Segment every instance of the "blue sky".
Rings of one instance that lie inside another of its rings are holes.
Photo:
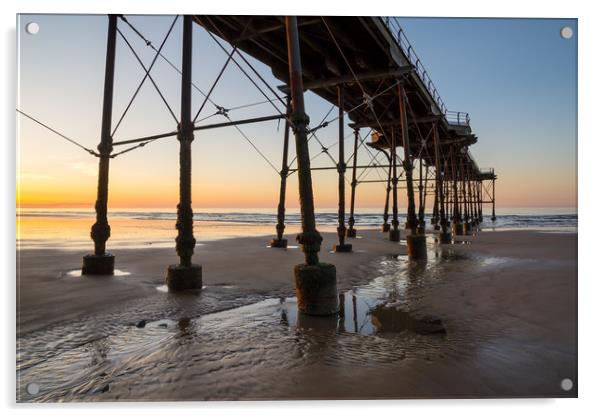
[[[576,44],[577,24],[576,20],[402,18],[401,23],[449,109],[470,112],[472,126],[480,141],[470,150],[482,167],[495,167],[500,179],[497,188],[500,206],[567,206],[576,205]],[[19,21],[20,59],[19,107],[65,134],[94,148],[99,140],[107,17],[103,15],[23,15]],[[264,207],[276,204],[279,178],[233,128],[199,132],[194,144],[193,199],[198,207]],[[49,190],[66,205],[86,205],[94,195],[96,160],[27,121],[20,121],[20,165],[22,193],[46,201],[40,193]],[[144,206],[176,201],[177,167],[177,142],[168,138],[114,160],[111,167],[111,199],[117,205],[132,198]],[[118,140],[174,130],[174,122],[148,81],[115,136]],[[194,33],[193,81],[206,92],[227,57],[203,29],[196,27]],[[229,107],[265,99],[234,65],[229,66],[212,96],[218,104]],[[143,74],[126,45],[118,38],[114,120],[118,118]],[[281,158],[282,126],[274,122],[244,126],[243,130],[278,168]],[[179,111],[179,75],[159,58],[152,73],[177,116]],[[158,47],[173,18],[167,16],[131,16],[130,21]],[[316,173],[317,206],[333,208],[336,204],[336,177],[332,172]],[[360,206],[380,207],[384,188],[377,183],[358,190]],[[309,93],[305,101],[313,125],[318,123],[332,106]],[[181,19],[164,47],[164,54],[179,66]],[[120,27],[148,66],[154,53],[121,22]],[[274,109],[267,104],[230,113],[234,119],[273,114]],[[327,147],[337,141],[336,126],[323,129],[319,137]],[[273,85],[279,85],[267,67],[255,62],[257,70]],[[27,36],[22,28],[30,21],[39,22],[40,33]],[[560,37],[560,27],[571,26],[576,34],[570,41]],[[288,204],[296,206],[296,182],[292,176]],[[328,165],[330,160],[322,154],[313,161],[315,165]],[[203,96],[194,93],[194,110],[199,106]],[[313,141],[311,155],[319,154],[319,144]],[[201,117],[216,111],[208,104]],[[206,122],[225,121],[216,115]],[[347,143],[347,155],[351,152],[351,136]],[[369,162],[366,154],[359,161]]]

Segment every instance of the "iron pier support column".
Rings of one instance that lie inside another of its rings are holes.
[[[413,181],[413,177],[412,173],[413,169],[410,153],[409,124],[408,124],[406,106],[407,104],[405,90],[399,83],[397,86],[398,94],[400,115],[404,154],[404,159],[403,164],[406,178],[408,202],[407,217],[407,222],[410,232],[406,237],[408,255],[410,259],[426,259],[427,255],[426,250],[426,236],[417,234],[417,221],[415,207]]]
[[[468,182],[467,173],[467,163],[463,160],[461,164],[460,170],[462,182],[462,189],[463,211],[463,216],[464,224],[463,222],[464,232],[465,235],[471,235],[473,230],[469,221],[469,199],[467,189],[467,180]]]
[[[99,157],[99,171],[98,178],[97,199],[95,203],[96,221],[91,229],[91,237],[94,242],[94,253],[83,257],[82,275],[114,275],[114,255],[106,251],[106,242],[110,236],[110,227],[107,217],[109,169],[110,154],[113,148],[112,144],[111,129],[114,81],[117,25],[117,14],[109,15],[108,26],[106,58],[101,135],[100,145],[98,145]]]
[[[424,235],[425,231],[425,227],[424,214],[425,210],[426,190],[425,182],[423,176],[423,161],[421,157],[419,160],[419,187],[418,185],[419,193],[419,204],[418,215],[417,234]]]
[[[356,228],[354,230],[355,221],[354,214],[356,193],[357,181],[357,158],[359,135],[359,129],[355,127],[354,132],[354,141],[353,160],[351,192],[350,216],[348,221],[349,227],[346,232],[347,237],[351,238],[355,238],[357,234]]]
[[[479,179],[477,188],[478,192],[478,217],[479,223],[483,222],[482,210],[483,200],[483,186],[482,179]]]
[[[346,230],[345,223],[345,173],[346,169],[344,149],[344,89],[342,84],[340,84],[337,89],[338,95],[339,119],[338,117],[339,127],[339,160],[337,165],[338,177],[338,192],[339,196],[338,207],[338,225],[337,232],[339,241],[338,246],[336,243],[333,247],[333,252],[351,252],[352,248],[352,244],[346,244],[345,241]]]
[[[388,222],[389,212],[388,214],[389,207],[389,203],[392,186],[391,187],[392,179],[392,168],[393,160],[391,154],[387,154],[385,150],[384,152],[388,159],[389,164],[388,167],[388,174],[387,181],[386,196],[384,208],[383,219],[383,223],[380,230],[384,233],[389,232],[390,228],[390,224]]]
[[[451,243],[451,233],[449,230],[449,223],[447,218],[444,189],[444,180],[446,177],[445,167],[441,167],[439,137],[437,127],[434,122],[433,133],[435,156],[435,161],[436,175],[435,179],[436,183],[436,192],[438,196],[439,208],[439,223],[440,227],[439,240],[439,244],[447,244]]]
[[[440,184],[438,180],[439,174],[437,171],[437,164],[434,168],[435,176],[434,178],[435,182],[435,188],[433,202],[433,208],[432,212],[431,223],[434,227],[434,230],[440,230],[439,213],[439,195],[440,191],[439,190]]]
[[[283,239],[283,235],[285,228],[285,203],[287,179],[289,171],[288,166],[288,154],[289,140],[290,124],[288,119],[291,113],[291,104],[290,95],[287,98],[287,111],[286,109],[287,118],[285,122],[284,141],[283,148],[282,167],[280,173],[281,180],[280,185],[279,201],[277,211],[277,226],[276,224],[277,238],[270,241],[270,246],[274,248],[287,248],[287,239]]]
[[[495,179],[493,179],[492,184],[492,215],[491,219],[494,223],[496,221],[495,206]]]
[[[456,154],[457,150],[454,149],[451,163],[452,167],[453,187],[453,231],[456,236],[462,235],[464,231],[461,218],[460,207],[458,197],[458,175],[459,177],[457,158]]]
[[[289,81],[292,101],[291,124],[295,137],[297,157],[302,232],[296,237],[302,247],[305,257],[306,263],[295,266],[294,270],[298,308],[301,313],[316,315],[329,315],[336,314],[339,310],[339,301],[337,288],[336,269],[334,265],[319,262],[318,253],[323,239],[316,229],[310,161],[307,139],[307,127],[309,123],[309,118],[305,112],[303,93],[302,71],[297,20],[296,16],[286,16],[285,21],[289,69]]]
[[[393,128],[392,128],[389,142],[391,147],[391,158],[392,174],[391,178],[392,198],[392,216],[391,227],[389,230],[389,240],[399,242],[400,238],[398,207],[398,186],[397,163],[397,143]]]
[[[177,290],[198,289],[202,288],[202,267],[191,262],[196,241],[193,235],[193,214],[191,198],[191,145],[194,138],[194,127],[191,117],[191,89],[193,28],[191,15],[184,15],[183,20],[182,61],[181,94],[181,115],[178,130],[178,140],[180,144],[180,172],[179,189],[180,199],[177,209],[177,221],[176,226],[178,233],[176,240],[176,250],[180,260],[179,264],[170,265],[167,270],[166,283],[170,290]]]

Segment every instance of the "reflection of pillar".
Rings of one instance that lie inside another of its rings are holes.
[[[281,178],[279,200],[278,206],[276,232],[277,230],[277,238],[272,240],[270,243],[270,247],[287,248],[287,239],[283,239],[283,233],[285,229],[285,203],[287,179],[289,170],[288,169],[288,152],[289,140],[290,124],[287,116],[285,124],[283,149],[282,166],[280,173]],[[290,118],[290,95],[287,99],[287,114]]]
[[[112,275],[114,271],[114,255],[106,252],[106,242],[110,236],[110,228],[107,217],[109,168],[109,164],[112,147],[111,127],[115,64],[117,21],[117,15],[109,15],[106,57],[101,137],[99,148],[99,167],[97,197],[95,205],[96,215],[96,221],[91,229],[91,237],[94,242],[94,253],[83,257],[82,275]]]
[[[359,332],[358,331],[358,326],[357,307],[357,302],[356,295],[352,293],[353,316],[354,328],[355,333]]]
[[[338,206],[338,222],[337,233],[339,241],[338,245],[334,245],[333,250],[336,252],[349,252],[353,249],[351,244],[345,244],[346,227],[345,226],[345,173],[346,169],[344,149],[344,92],[343,85],[339,85],[338,87],[339,127],[339,161],[337,165],[338,177],[338,193],[339,197]]]
[[[320,249],[322,238],[316,229],[310,161],[307,139],[307,127],[309,123],[309,118],[306,114],[304,104],[301,59],[297,21],[296,16],[287,16],[285,20],[289,69],[289,81],[292,103],[291,124],[295,137],[297,157],[301,221],[302,231],[297,237],[305,255],[305,264],[295,265],[295,278],[298,307],[301,313],[320,315],[328,315],[338,312],[338,297],[335,266],[330,264],[319,263],[318,253]]]
[[[409,128],[406,109],[407,104],[405,91],[402,86],[399,84],[397,85],[400,114],[402,137],[403,142],[404,156],[403,166],[405,171],[408,201],[407,218],[407,222],[410,233],[406,237],[408,256],[414,259],[426,259],[426,239],[424,235],[417,235],[417,220],[416,216],[412,173],[413,169],[410,152]]]
[[[349,227],[346,233],[349,238],[356,238],[356,229],[354,229],[355,220],[354,216],[355,200],[356,195],[357,179],[356,175],[357,171],[357,154],[358,150],[359,130],[358,128],[354,128],[354,139],[353,162],[352,174],[351,193],[350,216],[348,221]]]
[[[193,27],[191,15],[184,15],[183,22],[182,60],[181,95],[181,116],[178,128],[178,140],[180,144],[180,178],[179,187],[180,199],[177,209],[177,221],[176,226],[178,233],[176,240],[176,250],[180,260],[179,264],[169,266],[166,281],[168,287],[172,290],[180,290],[196,288],[202,288],[202,266],[192,264],[191,260],[196,242],[193,233],[193,214],[191,198],[191,145],[194,138],[194,125],[191,119],[191,91]]]

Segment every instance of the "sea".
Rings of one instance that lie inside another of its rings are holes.
[[[95,222],[95,212],[91,209],[56,208],[34,209],[17,209],[17,245],[18,249],[45,248],[81,249],[90,246],[90,226]],[[111,226],[110,247],[172,247],[175,235],[176,209],[144,209],[112,209],[108,215]],[[276,210],[260,208],[194,208],[194,233],[198,242],[248,236],[272,236],[275,232]],[[496,208],[496,221],[492,221],[492,211],[483,212],[482,230],[514,230],[518,229],[573,233],[577,233],[578,217],[576,208]],[[370,208],[360,208],[355,211],[355,227],[359,229],[379,228],[383,221],[382,209]],[[337,209],[316,209],[316,221],[319,231],[334,232],[338,224]],[[299,209],[287,209],[285,233],[299,233],[301,219]],[[400,224],[406,220],[403,207],[400,211]],[[427,232],[430,227],[430,214],[426,214]]]

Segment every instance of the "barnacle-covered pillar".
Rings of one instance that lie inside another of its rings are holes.
[[[307,127],[309,123],[309,118],[305,112],[303,93],[302,71],[297,18],[293,16],[287,16],[285,20],[289,70],[289,84],[291,89],[292,111],[290,116],[292,129],[295,136],[297,159],[302,232],[296,237],[305,255],[305,263],[296,265],[294,269],[298,309],[302,313],[313,315],[329,315],[337,313],[339,309],[336,275],[336,269],[334,265],[319,262],[318,254],[321,246],[322,238],[316,229],[310,161],[307,139]]]
[[[110,236],[110,227],[107,217],[109,169],[110,154],[113,148],[111,130],[116,46],[117,22],[117,15],[109,15],[106,57],[101,135],[100,145],[98,145],[99,157],[99,167],[97,197],[95,204],[96,216],[96,221],[91,229],[91,237],[94,242],[94,253],[83,257],[82,275],[112,275],[114,271],[114,255],[106,251],[106,243]]]

